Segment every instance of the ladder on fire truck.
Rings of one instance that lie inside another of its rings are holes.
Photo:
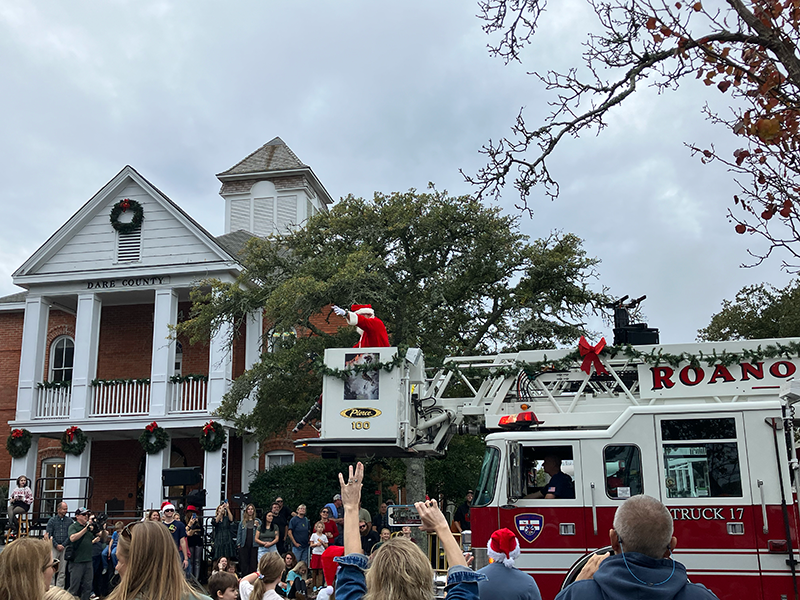
[[[298,441],[300,447],[329,456],[381,455],[396,456],[442,456],[450,439],[457,433],[476,432],[480,426],[490,430],[527,424],[542,429],[605,429],[632,407],[660,405],[719,404],[778,399],[780,387],[794,378],[799,364],[796,351],[800,338],[785,339],[641,346],[613,357],[602,353],[571,361],[575,350],[541,350],[468,357],[451,357],[428,378],[421,350],[410,349],[398,367],[370,372],[355,371],[348,381],[345,369],[356,364],[386,364],[397,357],[397,348],[327,349],[325,364],[340,373],[324,377],[320,437]]]

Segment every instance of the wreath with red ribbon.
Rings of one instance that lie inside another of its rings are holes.
[[[110,214],[110,220],[113,227],[122,234],[130,233],[141,227],[144,217],[143,208],[141,204],[134,200],[124,199],[114,205]],[[119,222],[120,215],[128,210],[132,210],[133,214],[133,219],[129,222]]]
[[[145,431],[140,435],[139,440],[140,444],[147,454],[154,454],[166,448],[169,442],[169,436],[165,429],[157,425],[156,420],[145,427]]]
[[[63,433],[60,439],[62,451],[67,454],[71,454],[77,456],[83,452],[87,443],[88,439],[84,432],[76,426],[72,426]]]
[[[22,458],[27,454],[32,444],[32,435],[30,430],[16,428],[11,430],[11,432],[6,441],[6,447],[10,455],[14,458]]]
[[[219,423],[212,420],[208,422],[204,425],[199,439],[201,447],[207,452],[214,452],[219,450],[223,445],[225,441],[225,431],[223,426]]]

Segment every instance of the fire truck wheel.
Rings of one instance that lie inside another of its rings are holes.
[[[605,547],[597,550],[598,551],[591,552],[585,555],[573,564],[563,582],[561,588],[562,590],[575,581],[578,575],[591,557],[596,554],[603,554],[607,553],[614,554],[613,550],[610,545]]]

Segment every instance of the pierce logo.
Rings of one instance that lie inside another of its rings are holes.
[[[349,408],[340,412],[340,415],[346,418],[357,419],[372,418],[381,415],[381,411],[373,408]]]
[[[543,528],[543,516],[538,514],[527,513],[525,514],[519,514],[515,516],[515,525],[520,535],[529,543],[533,542],[540,534]]]

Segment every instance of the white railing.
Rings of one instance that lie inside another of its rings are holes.
[[[130,381],[114,382],[101,382],[92,387],[91,416],[145,415],[149,413],[150,405],[150,383]]]
[[[169,413],[198,412],[207,411],[207,402],[208,382],[200,379],[188,379],[181,382],[176,382],[171,384],[171,393]]]
[[[38,388],[35,414],[35,418],[40,419],[44,419],[68,417],[70,412],[71,391],[71,387],[61,387],[57,388]]]

